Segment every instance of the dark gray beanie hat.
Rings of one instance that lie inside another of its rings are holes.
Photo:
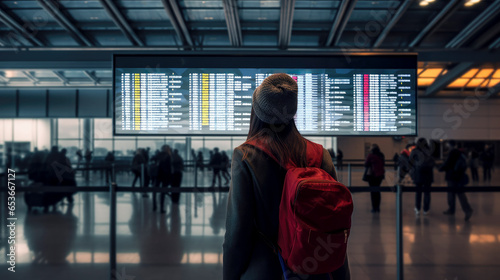
[[[287,123],[293,119],[297,110],[298,94],[298,87],[296,81],[287,74],[282,73],[279,73],[268,76],[254,92],[252,99],[252,105],[255,113],[259,119],[266,123],[273,124],[280,123]]]

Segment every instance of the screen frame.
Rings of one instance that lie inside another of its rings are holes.
[[[417,53],[413,53],[357,52],[353,53],[343,52],[232,52],[222,52],[216,51],[208,52],[204,52],[192,51],[194,52],[145,53],[141,52],[137,53],[114,53],[112,56],[112,72],[113,112],[112,116],[113,136],[134,137],[154,137],[177,136],[206,137],[219,137],[223,136],[234,137],[245,137],[247,134],[227,133],[218,133],[210,134],[202,133],[198,134],[192,133],[155,133],[148,134],[126,133],[116,133],[116,68],[124,66],[117,64],[117,60],[124,58],[127,59],[136,58],[140,60],[141,66],[127,64],[127,68],[148,68],[148,60],[154,63],[152,59],[157,58],[174,60],[173,64],[169,63],[168,67],[157,62],[156,68],[175,68],[196,67],[178,63],[193,63],[193,59],[207,59],[222,58],[223,65],[218,65],[214,68],[302,68],[335,69],[331,67],[328,68],[307,63],[311,57],[325,64],[335,62],[335,68],[368,69],[415,69],[416,76],[414,81],[415,97],[415,132],[412,134],[382,134],[378,133],[370,134],[337,135],[333,133],[331,135],[302,133],[303,136],[316,137],[418,137],[418,89],[417,85],[418,75],[418,58]],[[246,59],[248,63],[260,63],[267,62],[267,65],[261,65],[253,66],[233,64],[235,61],[240,63]],[[382,68],[375,62],[386,59],[388,66]],[[274,64],[269,67],[269,59],[273,59],[278,65]],[[301,65],[292,64],[288,65],[291,61],[306,63]],[[240,58],[239,62],[233,58]],[[194,64],[197,68],[202,66]],[[260,57],[262,61],[257,61]],[[352,67],[353,63],[357,67]]]

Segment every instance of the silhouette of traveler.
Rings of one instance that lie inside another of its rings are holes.
[[[377,144],[372,144],[371,148],[370,153],[367,157],[365,162],[366,172],[366,176],[365,180],[368,182],[370,187],[380,187],[381,183],[385,176],[385,157]],[[375,191],[371,191],[371,198],[372,208],[371,212],[374,213],[380,212],[381,196],[380,191],[373,190]]]
[[[83,158],[82,150],[80,149],[78,150],[77,150],[75,154],[77,155],[77,169],[80,168],[80,163],[82,162]]]
[[[196,167],[203,172],[204,170],[204,160],[203,153],[200,151],[199,151],[196,158]]]
[[[481,155],[481,159],[483,170],[483,178],[484,182],[488,182],[491,181],[491,170],[493,166],[494,162],[494,156],[493,147],[486,145],[484,151]]]
[[[425,138],[421,138],[417,140],[416,147],[411,152],[409,159],[411,165],[410,176],[411,176],[416,188],[415,199],[415,211],[416,215],[419,215],[421,210],[422,196],[422,191],[424,194],[424,198],[423,207],[424,215],[427,215],[430,209],[431,196],[430,191],[431,185],[433,182],[433,170],[435,162],[432,156],[432,152]]]
[[[399,157],[400,157],[398,153],[395,153],[393,157],[394,166],[394,170],[397,170],[399,166]]]
[[[141,166],[145,166],[143,167],[145,168],[146,161],[144,157],[144,154],[141,148],[140,148],[136,150],[136,153],[132,161],[132,165],[131,170],[134,174],[134,178],[132,183],[132,187],[135,187],[137,180],[141,178]],[[141,185],[141,182],[138,183]]]
[[[171,182],[172,178],[172,156],[170,147],[167,145],[163,145],[161,151],[158,155],[157,161],[158,163],[158,171],[156,183],[155,187],[158,187],[167,188]],[[164,203],[165,197],[165,193],[160,193],[160,212],[165,213]],[[153,211],[156,211],[157,207],[157,197],[156,193],[153,193]]]
[[[244,279],[282,279],[283,274],[279,259],[259,232],[270,240],[277,241],[278,237],[279,209],[285,177],[287,171],[284,167],[287,163],[292,162],[299,167],[307,167],[307,160],[306,153],[307,141],[298,131],[294,121],[294,116],[297,110],[298,87],[296,81],[287,74],[275,74],[266,78],[253,94],[249,131],[247,141],[257,141],[266,147],[276,157],[278,163],[260,149],[253,146],[244,144],[236,148],[233,153],[231,167],[231,182],[227,206],[226,229],[223,247],[223,280]],[[323,159],[320,167],[336,179],[336,173],[329,153],[323,148]],[[333,279],[350,279],[347,258],[343,266],[332,273]],[[306,279],[317,279],[313,274]]]
[[[181,185],[183,175],[184,167],[184,162],[182,158],[179,154],[177,149],[175,149],[173,154],[172,157],[172,170],[173,168],[172,181],[171,186],[174,188],[179,188]],[[173,204],[174,203],[179,203],[180,193],[178,192],[174,193],[173,192],[171,196]]]
[[[219,187],[221,187],[221,173],[220,175],[222,160],[222,156],[219,152],[219,150],[216,146],[214,149],[213,155],[211,157],[210,163],[209,163],[212,169],[213,173],[212,184],[211,186],[214,187],[216,182],[217,177],[219,182]]]
[[[397,171],[398,177],[398,183],[401,184],[404,182],[406,176],[410,171],[410,163],[409,159],[410,155],[410,151],[406,148],[401,151],[401,152],[398,159],[398,167]]]
[[[337,166],[338,170],[342,170],[343,168],[343,154],[342,150],[338,149],[337,148],[337,153],[336,157],[337,161]]]
[[[445,178],[450,190],[448,193],[448,210],[444,211],[443,214],[448,215],[455,215],[455,207],[456,201],[455,196],[458,196],[459,201],[465,214],[465,220],[468,221],[472,215],[473,211],[468,201],[463,189],[468,182],[468,177],[466,173],[467,165],[466,156],[461,151],[456,148],[456,142],[452,140],[447,143],[450,150],[445,161],[439,170],[445,172]]]
[[[77,186],[75,177],[75,173],[73,169],[72,168],[71,163],[69,159],[66,155],[67,154],[67,150],[63,148],[60,153],[60,162],[61,166],[59,168],[58,174],[61,186],[66,186],[75,187]],[[66,193],[66,198],[69,203],[73,203],[74,200],[73,197],[74,192],[70,192]]]
[[[228,185],[230,181],[230,175],[228,171],[229,163],[229,158],[224,150],[221,153],[221,171],[222,175],[226,181],[224,184],[224,185]]]
[[[112,182],[111,181],[115,178],[111,178],[112,172],[112,166],[115,161],[114,151],[109,151],[111,152],[108,152],[105,158],[105,162],[106,166],[105,165],[106,171],[106,183]]]
[[[469,167],[471,171],[472,181],[475,182],[479,181],[478,169],[479,165],[479,154],[474,147],[469,153]]]

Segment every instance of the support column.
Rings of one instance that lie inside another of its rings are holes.
[[[83,153],[85,165],[86,170],[84,171],[86,184],[87,183],[88,184],[90,177],[90,173],[88,169],[90,166],[90,162],[87,162],[85,158],[87,151],[93,151],[94,138],[93,119],[87,118],[85,118],[83,124]]]
[[[57,119],[53,118],[55,119],[50,119],[50,144],[51,148],[53,146],[58,146],[58,119]],[[50,146],[49,148],[50,151]]]
[[[87,150],[93,151],[94,145],[94,134],[93,123],[93,119],[92,119],[86,118],[88,119],[84,119],[83,126],[83,144],[84,154]]]

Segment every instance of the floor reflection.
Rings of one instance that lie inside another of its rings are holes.
[[[222,245],[225,228],[227,193],[183,193],[177,205],[166,199],[166,213],[153,212],[151,193],[145,197],[141,194],[121,192],[117,196],[117,259],[119,272],[125,269],[126,273],[136,279],[222,279]],[[77,193],[73,204],[63,203],[47,213],[40,211],[28,211],[20,194],[16,211],[18,219],[17,238],[17,271],[15,275],[7,274],[5,231],[0,232],[0,279],[107,279],[109,275],[109,195],[105,193]],[[405,279],[494,279],[500,272],[497,257],[500,253],[500,224],[493,221],[500,221],[500,193],[471,193],[469,197],[475,212],[470,222],[465,222],[461,213],[451,217],[440,214],[446,208],[446,193],[432,193],[431,213],[426,216],[415,216],[413,209],[414,193],[404,193],[403,199]],[[357,193],[353,195],[355,206],[351,237],[348,251],[353,279],[396,279],[395,205],[393,193],[382,193],[381,214],[371,214],[369,193]],[[2,208],[0,226],[5,227],[6,211]],[[2,192],[0,198],[3,202],[6,196]]]
[[[28,247],[32,253],[32,264],[68,264],[67,258],[74,246],[74,242],[76,237],[78,224],[78,219],[73,213],[73,204],[66,206],[64,210],[60,209],[55,209],[49,213],[41,214],[34,211],[28,211],[24,221],[24,236],[27,242]]]

